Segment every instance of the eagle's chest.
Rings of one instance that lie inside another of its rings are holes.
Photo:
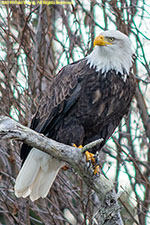
[[[82,90],[80,98],[77,105],[76,114],[77,116],[85,127],[91,127],[91,129],[95,129],[110,122],[110,120],[120,120],[123,116],[123,115],[127,113],[133,94],[132,88],[132,84],[127,76],[126,81],[120,76],[114,73],[114,70],[104,74],[96,73],[89,76],[85,79],[82,85]]]

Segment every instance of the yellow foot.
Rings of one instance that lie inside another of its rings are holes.
[[[95,159],[95,155],[94,154],[87,151],[85,153],[86,158],[86,162],[92,162],[90,163],[95,164],[96,160]]]
[[[99,176],[100,172],[100,168],[98,164],[97,163],[98,159],[97,161],[97,156],[92,153],[91,153],[87,151],[85,153],[86,158],[86,162],[89,163],[89,168],[91,165],[92,164],[94,172],[95,177],[96,176]],[[83,148],[83,146],[81,145],[77,146],[76,144],[73,144],[73,147],[79,148]]]
[[[86,158],[86,162],[90,163],[89,164],[89,168],[91,165],[92,164],[93,165],[94,173],[95,176],[99,176],[100,172],[100,168],[98,164],[97,163],[97,156],[92,153],[91,153],[87,151],[85,152]]]
[[[71,145],[76,148],[83,148],[83,146],[81,145],[77,146],[76,144]]]
[[[95,176],[99,176],[100,174],[100,169],[99,165],[96,165],[94,169],[94,174]]]

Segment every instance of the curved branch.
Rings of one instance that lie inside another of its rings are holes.
[[[5,116],[0,116],[0,138],[3,140],[9,139],[13,139],[18,141],[22,141],[29,145],[49,154],[54,157],[65,162],[69,163],[72,168],[76,171],[90,188],[95,191],[99,199],[98,211],[94,214],[93,220],[98,220],[100,225],[105,224],[114,225],[116,224],[121,225],[123,224],[119,213],[120,209],[117,200],[117,195],[114,190],[113,183],[104,177],[102,174],[98,177],[93,177],[93,171],[87,167],[87,163],[86,163],[82,152],[101,142],[103,140],[101,139],[87,145],[82,149],[77,148],[75,151],[75,148],[55,141],[46,137],[45,136],[34,131],[29,128],[22,125],[10,118]]]

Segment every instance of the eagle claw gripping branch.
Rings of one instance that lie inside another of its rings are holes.
[[[90,168],[92,164],[93,171],[94,169],[94,174],[95,176],[99,176],[100,172],[100,168],[98,164],[98,160],[97,155],[89,152],[90,151],[85,151],[85,153],[84,153],[86,157],[86,161],[88,164],[88,168]],[[79,148],[83,148],[83,146],[82,145],[78,146],[75,145],[77,144],[73,144],[73,147]]]
[[[98,159],[96,154],[91,153],[87,151],[85,153],[86,158],[86,162],[90,163],[89,164],[89,168],[92,164],[92,166],[94,170],[94,174],[95,176],[99,176],[100,172],[100,168],[98,164]]]

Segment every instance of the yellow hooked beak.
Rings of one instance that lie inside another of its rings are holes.
[[[97,36],[94,40],[93,46],[95,47],[96,45],[101,46],[112,45],[112,43],[108,42],[103,35],[98,35],[100,36]]]

